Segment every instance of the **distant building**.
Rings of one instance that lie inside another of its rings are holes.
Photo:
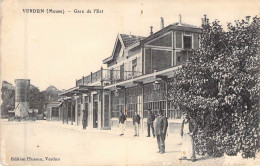
[[[60,113],[59,105],[60,107],[61,103],[59,102],[51,102],[49,103],[48,103],[46,107],[46,111],[47,115],[46,116],[46,120],[51,121],[56,121],[60,120],[60,119],[62,116]]]
[[[30,84],[30,80],[28,79],[16,79],[15,82],[15,107],[14,112],[15,110],[15,116],[18,117],[25,118],[23,117],[28,117],[29,113],[29,104]]]
[[[149,109],[156,110],[161,108],[169,119],[169,124],[170,132],[174,132],[174,126],[180,125],[181,111],[179,108],[174,108],[171,103],[171,99],[167,97],[168,87],[168,79],[172,77],[175,71],[193,55],[194,50],[199,49],[199,36],[202,31],[202,28],[191,25],[180,22],[171,24],[165,27],[162,18],[161,25],[161,29],[154,34],[151,26],[150,36],[145,37],[123,34],[118,34],[115,43],[112,55],[102,61],[107,65],[106,69],[102,68],[95,72],[89,74],[76,81],[76,86],[70,89],[64,91],[59,95],[64,97],[61,108],[63,122],[77,125],[81,125],[83,115],[82,110],[86,110],[88,119],[88,127],[102,129],[110,129],[117,126],[118,122],[117,116],[121,110],[127,115],[127,127],[132,127],[132,116],[136,110],[141,117],[141,128],[145,130],[146,126],[147,110]]]

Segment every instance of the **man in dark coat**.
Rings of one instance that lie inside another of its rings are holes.
[[[120,136],[124,135],[124,132],[125,128],[124,130],[125,125],[124,127],[124,123],[126,119],[126,118],[122,111],[121,111],[118,118],[119,120],[119,125],[121,132]]]
[[[153,121],[154,123],[155,117],[155,116],[151,110],[149,108],[148,112],[147,123],[147,130],[148,134],[147,137],[150,137],[150,127],[152,130],[153,137],[155,137],[154,130]]]
[[[197,161],[196,160],[195,148],[194,143],[194,136],[197,131],[198,126],[196,121],[190,116],[186,115],[188,114],[183,114],[183,120],[181,130],[181,136],[183,137],[182,146],[182,158],[180,158],[180,160],[184,160],[189,159],[193,162]]]
[[[133,117],[133,123],[135,131],[135,135],[133,136],[139,136],[139,129],[140,121],[140,117],[137,111],[135,111],[135,115]]]
[[[168,123],[167,116],[166,118],[163,114],[163,111],[161,110],[159,110],[158,115],[157,119],[156,117],[155,131],[157,139],[157,140],[159,151],[157,152],[162,154],[165,153],[165,141],[166,133],[168,125]]]

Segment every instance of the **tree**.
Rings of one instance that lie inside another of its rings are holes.
[[[50,86],[44,91],[41,92],[43,93],[45,97],[45,101],[48,102],[58,101],[59,97],[58,94],[62,92],[55,87],[51,85],[52,86]]]
[[[173,98],[173,103],[194,118],[199,123],[199,129],[195,138],[196,148],[197,152],[203,154],[207,153],[216,156],[220,156],[226,153],[229,155],[235,155],[239,152],[242,152],[243,157],[255,157],[256,151],[259,150],[259,94],[260,90],[259,85],[259,67],[260,63],[259,50],[259,36],[260,20],[258,17],[254,17],[252,22],[243,20],[235,22],[235,26],[228,22],[227,31],[224,31],[218,20],[203,26],[200,42],[200,49],[194,53],[194,56],[176,72],[170,83],[169,97]]]
[[[31,109],[38,109],[39,113],[41,113],[44,107],[45,103],[45,97],[43,93],[39,91],[40,90],[36,87],[32,85],[30,85],[29,105]]]
[[[5,81],[2,82],[1,95],[2,100],[1,111],[1,115],[2,117],[6,117],[8,115],[8,111],[10,110],[14,110],[15,104],[15,89],[12,84],[9,83]]]

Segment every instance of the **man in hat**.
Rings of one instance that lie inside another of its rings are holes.
[[[165,153],[165,141],[166,133],[168,125],[168,123],[167,116],[166,118],[163,114],[163,112],[164,111],[160,110],[159,109],[158,116],[156,119],[155,130],[158,145],[158,149],[160,150],[157,152],[162,154]]]
[[[147,130],[148,134],[147,137],[150,137],[150,127],[152,130],[153,137],[155,137],[154,130],[154,128],[153,123],[155,119],[155,117],[152,111],[150,110],[152,109],[148,109],[147,125]]]
[[[135,135],[133,136],[139,136],[139,129],[140,121],[140,117],[137,111],[135,111],[135,115],[133,117],[133,123],[135,131]]]
[[[181,135],[183,139],[182,140],[182,147],[181,152],[182,150],[182,157],[178,160],[190,160],[193,162],[197,161],[196,160],[195,150],[194,141],[194,134],[196,133],[197,129],[197,123],[192,117],[185,113],[183,115],[183,120],[181,130]]]
[[[119,125],[121,132],[120,136],[124,135],[124,123],[126,119],[126,118],[122,111],[121,111],[118,118],[119,120]]]

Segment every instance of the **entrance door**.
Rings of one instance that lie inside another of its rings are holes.
[[[109,95],[105,95],[104,106],[104,127],[109,127],[109,119],[110,121],[109,116]]]
[[[96,128],[98,127],[98,122],[97,124],[98,120],[98,101],[94,101],[93,104],[93,127]]]

